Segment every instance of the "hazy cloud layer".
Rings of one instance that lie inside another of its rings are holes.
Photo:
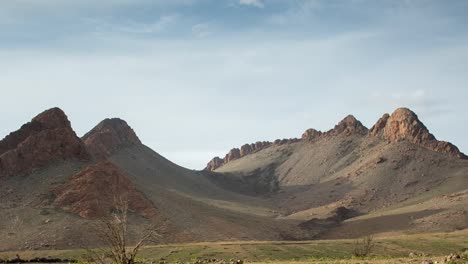
[[[347,114],[353,114],[369,127],[385,112],[390,112],[401,105],[412,108],[438,138],[450,141],[468,153],[468,141],[465,134],[468,117],[464,115],[468,88],[468,22],[464,14],[468,6],[465,1],[300,1],[239,1],[235,0],[217,1],[202,0],[182,1],[98,1],[21,0],[0,2],[0,86],[2,96],[0,137],[17,128],[40,111],[58,105],[67,112],[78,134],[82,135],[105,117],[120,117],[127,120],[145,144],[179,164],[200,170],[213,155],[222,155],[232,148],[250,142],[287,137],[299,137],[304,130],[311,127],[327,131]]]

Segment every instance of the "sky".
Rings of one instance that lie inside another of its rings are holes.
[[[193,169],[202,169],[213,156],[222,156],[232,148],[261,140],[298,137],[309,127],[324,131],[330,129],[348,114],[352,114],[369,128],[385,113],[390,113],[398,107],[410,107],[438,139],[452,142],[464,152],[468,152],[467,124],[468,70],[468,1],[410,0],[102,0],[11,0],[0,2],[0,139],[44,110],[57,106],[65,111],[78,135],[82,136],[104,118],[119,117],[127,121],[145,144],[177,164]]]

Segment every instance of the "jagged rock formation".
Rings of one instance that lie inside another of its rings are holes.
[[[321,137],[323,134],[322,132],[312,128],[307,130],[302,134],[302,135],[301,139],[307,141],[313,141]]]
[[[108,161],[103,161],[88,167],[73,176],[69,182],[57,188],[53,191],[56,196],[54,205],[68,211],[79,215],[80,217],[89,219],[103,216],[115,208],[119,200],[128,201],[128,209],[137,214],[148,218],[152,218],[156,216],[157,212],[152,203],[141,193],[137,191],[132,183],[124,172]]]
[[[208,171],[213,171],[220,167],[224,164],[224,159],[222,159],[219,157],[215,157],[206,165],[208,166],[204,169]]]
[[[280,145],[296,143],[302,140],[307,141],[314,141],[326,137],[331,137],[341,135],[350,136],[348,135],[355,134],[364,135],[368,133],[368,129],[359,121],[353,116],[349,115],[336,125],[335,128],[324,133],[313,129],[309,129],[305,131],[300,139],[296,138],[284,139],[276,139],[273,143],[265,141],[261,142],[260,141],[254,144],[245,144],[240,149],[236,148],[230,150],[223,160],[218,157],[213,158],[207,165],[206,169],[204,170],[213,171],[231,161],[238,159],[250,154],[257,152],[273,145]]]
[[[368,129],[359,121],[352,115],[349,115],[341,121],[332,129],[326,132],[322,132],[312,128],[305,131],[302,135],[301,139],[305,141],[309,141],[309,142],[318,140],[323,138],[336,136],[341,135],[348,136],[354,134],[361,135],[365,135],[368,133]]]
[[[370,136],[383,136],[383,133],[385,129],[385,127],[390,116],[388,113],[385,113],[376,123],[370,130],[369,133]]]
[[[353,116],[349,115],[346,117],[341,121],[331,130],[325,133],[325,136],[332,136],[343,135],[348,136],[354,134],[365,135],[368,133],[368,129],[359,121]]]
[[[58,108],[53,108],[44,112],[33,118],[31,122],[25,124],[18,130],[10,134],[0,141],[0,176],[6,176],[30,172],[32,170],[49,164],[55,161],[71,159],[87,160],[89,156],[85,146],[72,129],[70,122],[64,112]]]
[[[391,115],[385,114],[370,131],[370,136],[378,136],[382,137],[390,142],[395,142],[401,140],[406,140],[414,144],[419,145],[434,151],[448,154],[455,157],[462,158],[467,158],[464,154],[460,152],[458,148],[449,142],[439,141],[434,137],[420,120],[419,120],[417,115],[409,109],[405,108],[398,108]]]
[[[270,146],[294,143],[301,140],[305,142],[314,142],[324,139],[339,136],[349,136],[351,135],[380,137],[391,142],[395,142],[401,140],[407,140],[412,143],[416,144],[437,152],[446,153],[452,156],[460,158],[467,158],[464,154],[460,152],[458,148],[449,142],[442,141],[438,141],[419,120],[416,114],[407,108],[398,108],[392,115],[384,114],[370,130],[352,115],[347,116],[332,129],[326,132],[322,132],[312,128],[305,131],[302,135],[301,139],[276,139],[273,143],[265,142],[259,145],[255,144],[245,144],[239,149],[233,149],[222,159],[216,157],[209,162],[205,170],[212,171],[230,162]]]
[[[115,209],[115,199],[126,195],[130,209],[131,229],[138,233],[142,223],[160,224],[161,220],[167,221],[163,243],[234,240],[291,240],[333,238],[354,238],[369,234],[433,232],[447,232],[467,228],[467,214],[464,206],[468,198],[467,181],[468,161],[454,158],[462,154],[451,144],[437,141],[409,110],[401,110],[380,119],[370,131],[352,116],[347,117],[326,133],[311,129],[304,132],[301,139],[280,139],[273,142],[260,142],[244,145],[222,157],[213,159],[206,168],[217,173],[188,170],[171,162],[144,145],[124,121],[116,119],[105,120],[84,137],[85,144],[75,136],[63,112],[53,109],[42,114],[0,142],[1,172],[9,171],[10,177],[0,177],[0,251],[14,251],[24,247],[28,241],[28,250],[76,247],[75,241],[91,241],[95,237],[85,229],[97,218]],[[17,216],[25,220],[17,235],[10,235],[10,226]],[[5,164],[13,164],[10,168],[21,168],[20,173],[33,170],[23,177],[14,170],[5,170]],[[12,153],[26,155],[31,152],[31,156],[17,156],[9,163],[7,158]],[[352,221],[342,221],[359,215],[366,216]],[[87,147],[98,160],[89,158]],[[84,158],[87,164],[70,159]]]
[[[219,157],[215,157],[209,162],[204,170],[213,171],[226,164],[230,162],[259,151],[269,147],[273,145],[281,145],[295,143],[301,140],[296,138],[292,138],[290,139],[278,139],[273,142],[265,141],[259,141],[255,143],[249,144],[245,144],[240,148],[233,148],[227,153],[223,159]]]
[[[227,153],[224,159],[225,163],[227,163],[234,160],[239,159],[241,157],[240,153],[240,149],[236,148],[233,148]]]
[[[101,122],[89,132],[82,137],[83,140],[89,152],[97,159],[103,159],[110,156],[120,149],[142,144],[141,142],[131,127],[123,120],[116,118],[111,119],[106,119]]]

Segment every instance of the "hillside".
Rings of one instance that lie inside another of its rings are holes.
[[[56,107],[42,113],[0,141],[0,250],[63,248],[75,248],[96,245],[97,241],[92,231],[93,222],[115,209],[115,199],[125,197],[129,205],[132,237],[147,224],[156,222],[165,242],[229,241],[244,240],[300,240],[318,238],[351,238],[370,233],[382,234],[415,233],[466,229],[468,221],[468,160],[454,145],[436,139],[410,109],[398,109],[391,115],[385,115],[369,130],[353,116],[348,116],[326,133],[309,128],[300,138],[283,139],[272,142],[262,141],[232,149],[224,158],[214,158],[203,171],[188,170],[171,162],[143,144],[133,129],[123,120],[117,118],[105,119],[81,138],[77,137],[65,113]]]
[[[268,240],[290,237],[295,239],[310,238],[314,235],[314,231],[303,232],[296,221],[274,219],[274,207],[270,200],[248,196],[224,189],[211,182],[208,176],[201,172],[189,170],[176,165],[142,144],[132,129],[125,121],[118,119],[105,119],[82,138],[73,138],[84,149],[85,157],[63,155],[59,152],[46,150],[47,152],[58,156],[45,163],[40,163],[20,174],[14,174],[1,178],[0,192],[2,200],[0,222],[0,249],[27,249],[80,247],[84,240],[89,247],[97,242],[91,228],[93,223],[102,215],[113,210],[113,200],[122,194],[128,199],[132,225],[131,230],[135,235],[144,223],[156,222],[165,242],[210,241],[263,239]],[[51,138],[50,146],[66,145],[59,136]],[[34,130],[25,140],[32,141],[37,138]],[[52,109],[43,113],[49,115],[58,109]],[[70,123],[64,113],[62,118]],[[22,128],[13,134],[22,133]],[[33,144],[41,146],[39,141]],[[37,153],[37,159],[43,159]],[[36,163],[33,156],[32,165]],[[74,133],[70,125],[69,130]]]
[[[466,228],[468,223],[467,200],[466,192],[468,188],[468,162],[465,156],[452,144],[438,140],[431,134],[414,113],[407,109],[397,109],[391,116],[386,114],[370,131],[351,115],[347,117],[331,130],[324,132],[309,129],[303,135],[301,141],[287,144],[273,144],[261,150],[227,162],[214,171],[222,178],[233,182],[243,181],[258,186],[258,190],[270,190],[269,194],[278,206],[282,219],[292,219],[306,221],[304,225],[312,228],[324,223],[331,225],[319,236],[338,238],[357,236],[364,233],[445,231]],[[347,220],[342,224],[335,218],[336,210],[342,206],[352,212],[348,217],[365,215],[365,222],[362,216]]]

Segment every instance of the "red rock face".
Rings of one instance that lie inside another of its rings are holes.
[[[366,135],[368,134],[368,129],[359,121],[353,116],[349,115],[346,117],[341,121],[331,130],[325,133],[327,137],[328,136],[331,136],[344,135],[348,136],[353,134]]]
[[[69,182],[52,191],[56,196],[54,203],[55,206],[62,208],[67,211],[77,214],[83,218],[89,219],[104,216],[113,210],[121,199],[127,201],[129,210],[144,217],[153,218],[157,215],[157,211],[152,203],[141,193],[137,191],[132,183],[126,175],[117,167],[109,161],[104,161],[86,168],[72,177]]]
[[[416,144],[438,152],[445,153],[458,158],[465,158],[466,156],[459,151],[457,147],[448,142],[439,141],[435,138],[418,118],[417,114],[406,108],[399,108],[393,112],[391,116],[387,114],[383,116],[371,130],[370,135],[373,136],[380,136],[392,142],[395,142],[401,140],[406,140],[414,144]]]
[[[101,122],[82,138],[89,152],[97,159],[103,159],[110,156],[120,149],[142,144],[141,142],[131,127],[123,120],[116,118],[112,119],[106,119]]]
[[[58,108],[53,108],[38,115],[30,122],[24,125],[17,131],[13,132],[0,141],[0,176],[9,176],[17,174],[27,173],[35,169],[58,161],[71,159],[84,160],[89,159],[89,155],[84,145],[72,129],[71,125],[63,111]]]
[[[213,171],[220,167],[224,164],[224,159],[218,158],[220,157],[215,157],[208,163],[206,168],[204,169],[208,171]]]
[[[385,129],[385,127],[390,116],[388,113],[385,113],[377,122],[371,129],[369,133],[372,136],[383,136],[383,133]]]
[[[302,140],[311,141],[313,141],[321,137],[323,133],[314,129],[309,129],[305,131],[302,136]]]
[[[255,149],[255,145],[247,144],[243,145],[240,149],[240,156],[243,156],[248,155]]]
[[[226,155],[224,159],[225,163],[227,163],[234,160],[238,159],[241,157],[240,153],[240,149],[236,148],[232,149],[231,149],[227,155]]]

